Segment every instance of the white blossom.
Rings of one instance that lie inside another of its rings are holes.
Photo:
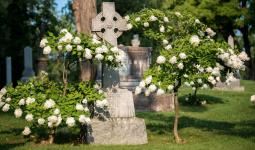
[[[181,13],[179,12],[175,12],[175,15],[178,17],[182,17]]]
[[[129,30],[133,28],[133,26],[130,22],[128,25],[127,23],[127,29]]]
[[[160,32],[163,32],[161,33],[165,32],[165,27],[164,26],[160,26]]]
[[[242,51],[238,56],[242,61],[248,61],[249,59],[248,54],[247,56],[246,52]]]
[[[178,63],[177,62],[177,58],[178,57],[174,56],[170,58],[169,62],[172,64]]]
[[[131,20],[130,19],[130,17],[128,15],[123,18],[127,21]]]
[[[146,84],[144,80],[142,80],[139,84],[140,89],[141,88],[145,88]]]
[[[146,21],[143,25],[145,26],[143,27],[149,27],[149,23],[147,22]]]
[[[46,55],[50,54],[51,50],[51,47],[50,46],[46,46],[45,48],[44,46],[43,53],[45,55]]]
[[[135,89],[135,95],[139,95],[142,91],[141,87],[137,86]]]
[[[180,63],[176,66],[181,70],[185,67],[184,66],[183,63]]]
[[[79,118],[79,122],[82,124],[89,124],[90,122],[90,118],[85,116],[86,115],[80,115]]]
[[[168,44],[165,48],[167,50],[168,50],[172,49],[172,45]]]
[[[195,23],[198,24],[200,24],[201,23],[199,19],[195,19]]]
[[[186,78],[190,77],[186,74],[182,75]]]
[[[38,122],[39,125],[43,125],[45,123],[45,119],[41,118],[40,119],[39,117]]]
[[[35,99],[30,97],[29,96],[26,100],[26,104],[29,105],[35,102]]]
[[[207,84],[203,84],[203,88],[205,89],[209,87],[208,86]]]
[[[75,107],[77,111],[84,111],[84,108],[82,104],[76,104],[76,107]]]
[[[158,64],[162,64],[165,63],[166,59],[164,56],[158,56],[156,61]]]
[[[60,110],[57,108],[56,108],[53,113],[55,115],[59,115],[60,114]]]
[[[158,18],[153,15],[151,16],[150,17],[150,21],[156,21]]]
[[[64,28],[65,29],[61,29],[60,32],[61,33],[67,33],[68,31],[68,30]]]
[[[150,84],[152,80],[152,76],[148,76],[145,80],[145,82],[146,84]]]
[[[57,48],[57,49],[61,51],[63,48],[63,46],[62,45],[58,45]]]
[[[81,39],[78,37],[76,37],[73,39],[73,43],[77,45],[79,45],[81,43]]]
[[[105,99],[101,101],[102,105],[106,107],[107,105],[108,107],[108,101]]]
[[[163,18],[164,22],[168,23],[169,21],[168,17],[165,17]]]
[[[169,91],[172,91],[174,87],[173,85],[170,85],[167,87]]]
[[[153,84],[151,84],[148,88],[150,92],[155,92],[157,89],[157,87]]]
[[[25,119],[29,122],[33,121],[33,115],[31,114],[27,114],[25,117]]]
[[[9,97],[8,98],[7,97],[5,101],[7,102],[10,102],[11,100],[11,98]]]
[[[107,56],[107,60],[112,61],[113,61],[114,57],[112,55],[108,55],[110,56]]]
[[[82,51],[83,49],[84,48],[80,45],[77,45],[77,51]]]
[[[211,28],[207,28],[206,31],[210,37],[212,37],[216,35],[216,34]]]
[[[169,43],[168,40],[165,39],[162,41],[164,45],[167,45]]]
[[[114,53],[118,53],[119,51],[120,50],[116,47],[112,47],[110,50]]]
[[[165,91],[162,89],[158,89],[156,94],[159,95],[165,94]]]
[[[65,46],[65,48],[67,52],[71,52],[73,48],[71,48],[73,47],[69,44]]]
[[[193,35],[192,37],[191,35],[190,42],[191,44],[195,46],[198,46],[200,42],[200,40],[198,36],[197,35]]]
[[[16,118],[20,118],[21,117],[23,112],[22,111],[20,108],[16,108],[18,109],[15,109],[14,114]]]
[[[210,73],[213,71],[212,67],[207,67],[206,70],[209,74]]]
[[[186,59],[187,57],[185,53],[180,53],[179,56],[181,59]]]
[[[100,61],[104,59],[104,56],[101,54],[96,54],[95,58],[99,60]]]
[[[83,105],[84,104],[87,104],[88,100],[86,98],[82,100]]]
[[[51,122],[54,127],[54,123],[55,125],[58,121],[58,117],[54,115],[50,116],[47,118],[48,122]]]
[[[184,85],[188,87],[190,86],[190,83],[188,82],[184,82]]]
[[[5,112],[9,111],[10,107],[10,105],[8,104],[6,104],[2,107],[2,111]]]
[[[47,100],[46,101],[44,104],[44,108],[47,109],[53,108],[55,105],[55,101],[51,99]]]
[[[250,100],[254,105],[255,103],[255,95],[252,95],[250,99]]]
[[[8,91],[4,88],[3,87],[0,91],[0,95],[5,95],[7,92]]]
[[[138,17],[134,19],[136,20],[134,21],[138,22],[142,19],[139,17]]]
[[[48,42],[48,40],[44,38],[40,41],[40,47],[42,48],[46,47],[46,45]]]
[[[84,55],[85,58],[88,59],[92,59],[93,56],[92,55],[90,52],[85,52]]]
[[[202,84],[203,83],[202,79],[199,79],[196,81],[200,84]]]
[[[31,132],[30,128],[26,126],[22,132],[23,135],[28,136]]]
[[[75,124],[75,119],[73,117],[69,117],[66,119],[66,123],[68,127],[73,127]]]
[[[0,107],[4,106],[5,104],[5,102],[1,101],[0,102]]]
[[[146,91],[145,89],[145,96],[149,96],[151,92],[147,89]]]

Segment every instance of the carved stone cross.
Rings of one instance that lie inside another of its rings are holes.
[[[127,25],[126,20],[121,17],[115,10],[115,3],[113,2],[103,2],[102,5],[102,12],[98,14],[95,18],[92,19],[92,30],[94,33],[95,31],[97,35],[105,40],[111,44],[115,46],[117,46],[117,39],[122,33],[122,32],[127,30]]]

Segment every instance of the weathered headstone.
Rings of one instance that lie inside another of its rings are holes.
[[[132,92],[125,89],[121,89],[117,87],[112,86],[119,83],[119,70],[113,70],[104,65],[103,68],[103,86],[108,88],[107,97],[110,117],[107,121],[92,120],[90,125],[89,132],[87,139],[88,143],[95,144],[144,144],[148,142],[147,139],[146,127],[143,119],[135,118],[135,112]],[[119,14],[115,12],[115,4],[112,2],[102,2],[102,11],[97,17],[93,19],[92,24],[92,31],[95,31],[98,35],[106,41],[115,46],[117,46],[117,39],[122,33],[122,31],[126,30],[126,22]]]
[[[6,85],[8,85],[12,83],[12,61],[11,57],[6,57]]]
[[[33,65],[32,52],[32,48],[30,47],[25,47],[24,50],[24,67],[23,74],[21,80],[29,80],[27,79],[35,75],[35,73],[33,69]]]
[[[221,82],[217,83],[217,84],[215,88],[215,89],[220,90],[235,91],[244,91],[244,87],[240,85],[240,81],[239,77],[240,77],[239,71],[235,72],[235,77],[236,75],[237,79],[233,81],[229,84],[223,83]],[[231,48],[234,49],[234,39],[230,34],[228,38],[228,43]]]

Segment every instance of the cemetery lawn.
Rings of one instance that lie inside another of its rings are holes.
[[[250,102],[250,96],[255,94],[255,82],[251,81],[241,81],[241,85],[245,86],[245,91],[241,92],[208,90],[200,90],[198,94],[208,101],[206,106],[181,106],[181,113],[179,131],[181,135],[186,141],[188,143],[181,145],[175,144],[172,137],[172,130],[174,113],[137,112],[137,116],[145,119],[146,123],[149,143],[145,145],[128,146],[126,145],[122,146],[118,145],[113,146],[87,145],[75,145],[70,142],[63,144],[66,141],[75,140],[74,136],[60,135],[56,138],[57,144],[51,145],[42,145],[31,142],[24,144],[25,142],[24,138],[20,134],[22,131],[26,121],[19,119],[14,119],[14,116],[10,114],[0,113],[0,150],[17,149],[57,149],[61,150],[78,149],[87,149],[98,150],[102,149],[111,150],[127,149],[146,150],[170,149],[187,150],[193,150],[204,149],[208,150],[212,149],[219,150],[223,149],[238,150],[251,150],[255,149],[255,106],[252,106]],[[179,97],[181,101],[184,100],[185,96],[191,91],[188,89],[182,88]]]

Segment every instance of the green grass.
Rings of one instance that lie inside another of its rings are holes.
[[[139,150],[144,149],[155,150],[159,149],[202,150],[212,149],[219,150],[223,149],[238,150],[251,150],[255,149],[255,106],[252,106],[250,102],[250,96],[255,94],[255,82],[247,81],[240,82],[245,86],[245,91],[243,92],[218,91],[214,90],[202,90],[198,93],[209,102],[204,106],[181,106],[181,113],[179,130],[180,134],[187,142],[186,144],[180,145],[174,143],[172,136],[173,119],[174,115],[172,112],[168,113],[142,112],[137,113],[137,116],[145,119],[146,123],[149,143],[145,145],[128,146],[126,145],[112,145],[108,146],[96,145],[79,145],[75,146],[71,143],[47,145],[41,145],[26,141],[20,134],[25,124],[24,120],[18,119],[14,119],[13,115],[0,113],[0,150],[15,149],[59,149],[63,150],[76,149],[90,149],[97,150],[104,149],[108,150],[133,149]],[[179,96],[182,100],[190,91],[190,90],[183,88]],[[69,136],[58,136],[57,141],[63,141],[63,138],[67,138]]]

